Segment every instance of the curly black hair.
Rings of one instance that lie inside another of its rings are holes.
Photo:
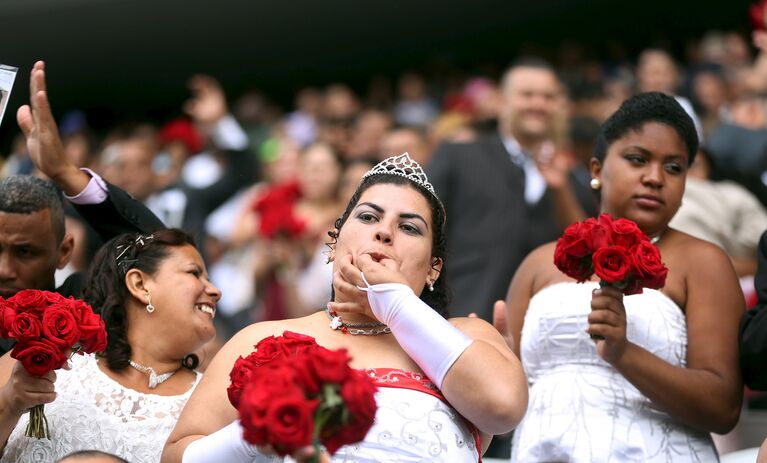
[[[603,124],[594,151],[594,157],[603,163],[609,146],[630,131],[640,130],[645,123],[654,122],[664,124],[675,130],[686,146],[688,157],[688,166],[693,163],[699,144],[697,133],[692,119],[677,101],[672,97],[659,92],[649,92],[636,95],[623,102],[617,111],[610,116]]]
[[[423,290],[420,299],[445,318],[450,315],[447,309],[450,299],[446,275],[447,268],[445,259],[447,250],[446,237],[446,216],[444,208],[440,201],[429,191],[418,184],[402,176],[387,174],[376,174],[363,179],[355,191],[342,215],[334,223],[335,230],[328,232],[332,240],[328,245],[332,247],[337,241],[341,229],[348,219],[352,211],[357,205],[362,194],[370,187],[377,184],[390,184],[408,186],[419,192],[427,201],[432,211],[432,249],[431,254],[435,259],[433,266],[437,264],[437,258],[443,262],[439,277],[433,285],[434,290]],[[332,290],[331,299],[335,300],[335,294]]]
[[[105,321],[108,337],[107,348],[102,354],[111,370],[118,371],[128,367],[132,352],[127,336],[127,315],[125,305],[130,295],[124,279],[128,269],[135,268],[153,276],[158,270],[161,264],[170,254],[170,247],[178,247],[186,245],[195,246],[194,239],[184,231],[176,229],[165,229],[153,232],[151,237],[133,233],[119,235],[103,245],[92,261],[86,280],[83,297]],[[193,370],[200,363],[195,354],[191,354],[182,361],[182,366]],[[136,238],[142,238],[143,244],[138,243]]]

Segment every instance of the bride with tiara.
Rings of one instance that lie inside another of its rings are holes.
[[[692,163],[698,144],[693,123],[674,99],[659,93],[646,93],[627,100],[603,125],[594,158],[591,162],[592,188],[600,192],[602,212],[633,220],[656,244],[669,271],[664,288],[624,297],[616,288],[602,287],[595,281],[580,284],[564,276],[553,264],[554,243],[542,246],[526,258],[512,281],[507,301],[509,324],[530,385],[530,406],[512,442],[512,461],[625,462],[716,462],[719,458],[709,433],[725,433],[737,423],[741,405],[742,385],[738,368],[738,321],[744,310],[744,299],[730,261],[720,248],[667,227],[681,202],[687,167]]]
[[[478,462],[492,435],[508,432],[517,425],[527,407],[527,386],[521,366],[498,332],[489,324],[478,318],[447,318],[446,308],[445,211],[420,166],[406,154],[382,161],[365,175],[331,234],[330,255],[334,270],[333,297],[326,310],[303,318],[253,324],[236,335],[217,354],[185,408],[165,447],[162,461],[191,463],[220,461],[235,462],[271,461],[276,457],[264,455],[243,441],[236,411],[226,398],[230,371],[237,357],[248,355],[259,340],[288,330],[314,337],[318,344],[330,349],[347,348],[354,368],[364,370],[378,383],[376,422],[363,442],[340,448],[331,461],[368,462],[395,461]]]

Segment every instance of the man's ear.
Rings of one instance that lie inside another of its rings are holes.
[[[148,276],[140,270],[133,268],[126,273],[125,278],[125,283],[128,290],[132,296],[143,303],[150,303],[147,299],[147,295],[149,291],[148,285],[149,281]]]
[[[61,269],[65,267],[71,260],[75,245],[74,239],[72,235],[67,233],[62,240],[58,247],[57,269]]]

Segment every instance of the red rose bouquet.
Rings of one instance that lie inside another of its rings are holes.
[[[90,306],[83,301],[64,297],[57,293],[37,290],[23,290],[6,300],[0,297],[0,337],[14,339],[16,343],[11,353],[11,357],[19,361],[29,374],[35,376],[42,376],[63,366],[72,353],[92,353],[102,351],[107,347],[107,336],[103,320],[93,312]],[[44,413],[44,406],[40,404],[31,409],[29,423],[26,429],[26,436],[40,438],[50,438],[46,419]]]
[[[600,279],[600,286],[610,285],[619,289],[626,295],[641,294],[644,288],[659,289],[664,286],[668,270],[662,262],[658,249],[633,221],[625,219],[614,219],[608,214],[602,214],[598,219],[592,218],[570,225],[557,242],[554,255],[554,262],[558,269],[579,282],[588,281],[595,272]]]
[[[227,391],[231,403],[239,411],[245,441],[260,446],[270,445],[279,456],[291,455],[299,448],[311,445],[318,449],[321,443],[332,456],[341,446],[361,441],[372,426],[377,407],[374,397],[376,388],[369,376],[347,365],[350,359],[345,349],[332,351],[318,345],[312,337],[285,331],[282,336],[265,338],[258,343],[254,352],[237,360],[230,374],[231,383]]]
[[[300,196],[300,190],[297,182],[289,182],[269,188],[254,202],[253,209],[259,216],[258,234],[271,240],[281,235],[290,238],[300,238],[306,230],[307,223],[295,215],[294,205]]]

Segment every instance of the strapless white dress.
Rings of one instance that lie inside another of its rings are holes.
[[[531,298],[525,318],[520,342],[521,358],[530,386],[529,406],[525,418],[515,432],[512,447],[512,462],[717,462],[718,456],[710,435],[687,427],[657,408],[615,369],[597,355],[594,343],[586,332],[592,290],[597,287],[597,283],[563,282],[544,288]],[[644,289],[644,293],[623,298],[627,316],[627,338],[670,364],[685,367],[687,346],[686,319],[681,309],[662,292]]]
[[[388,369],[368,369],[366,373],[373,378],[379,388],[376,394],[377,410],[374,424],[364,440],[358,444],[342,447],[331,459],[333,463],[349,462],[360,463],[391,462],[472,463],[479,462],[479,436],[474,426],[468,422],[449,405],[439,391],[424,375],[400,370]]]

